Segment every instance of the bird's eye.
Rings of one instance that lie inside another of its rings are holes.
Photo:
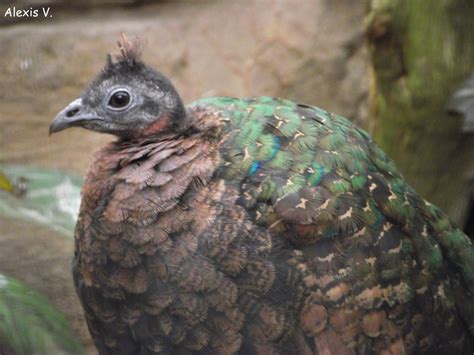
[[[122,109],[128,106],[131,100],[130,96],[128,92],[122,89],[120,89],[113,93],[110,97],[108,101],[108,106],[114,109]]]

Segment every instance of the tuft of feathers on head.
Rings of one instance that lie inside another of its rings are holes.
[[[133,66],[141,62],[143,49],[146,45],[146,40],[136,37],[130,41],[124,33],[121,33],[121,39],[117,43],[120,53],[114,55],[110,54],[107,55],[107,65],[114,65],[114,59],[119,63],[123,63],[128,65]]]

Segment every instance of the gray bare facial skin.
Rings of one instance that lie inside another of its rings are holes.
[[[164,129],[179,128],[185,120],[186,113],[180,97],[169,80],[160,73],[142,63],[126,61],[121,61],[116,63],[108,62],[102,71],[91,83],[82,96],[72,102],[57,114],[50,127],[50,134],[58,132],[71,127],[79,127],[98,132],[112,134],[124,139],[136,137],[147,127],[165,117],[169,121]]]

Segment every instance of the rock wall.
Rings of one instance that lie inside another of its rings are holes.
[[[362,26],[365,8],[362,3],[350,0],[320,0],[248,1],[202,2],[201,1],[169,3],[134,7],[69,10],[52,6],[52,18],[29,20],[2,28],[0,35],[0,47],[2,51],[0,70],[0,122],[3,128],[0,134],[0,163],[23,163],[49,166],[83,173],[93,152],[109,138],[82,130],[70,130],[48,139],[48,126],[55,113],[80,94],[87,84],[103,65],[106,53],[116,51],[115,44],[121,32],[146,38],[148,42],[144,55],[145,61],[159,69],[171,78],[186,102],[210,95],[246,96],[263,95],[283,97],[317,105],[353,118],[365,118],[367,56],[363,45]]]

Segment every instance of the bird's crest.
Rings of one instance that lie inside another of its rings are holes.
[[[132,65],[141,62],[142,54],[144,48],[146,44],[146,40],[136,37],[130,41],[123,32],[120,39],[117,43],[120,53],[108,54],[107,59],[107,63],[112,66],[114,58],[118,62],[126,63]]]

